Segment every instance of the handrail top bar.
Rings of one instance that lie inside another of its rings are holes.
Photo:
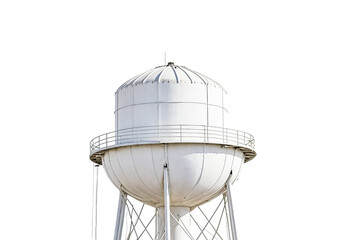
[[[105,136],[109,134],[116,133],[124,131],[130,131],[135,129],[139,129],[148,128],[151,130],[156,130],[162,127],[181,127],[185,126],[190,127],[215,128],[227,131],[231,131],[240,132],[240,133],[249,135],[253,139],[254,137],[249,133],[239,130],[229,128],[225,128],[216,126],[200,125],[183,124],[179,124],[177,125],[159,125],[145,126],[141,126],[137,127],[120,129],[116,131],[108,132],[97,136],[93,138],[90,142],[90,143],[95,140],[102,136]],[[189,130],[187,129],[181,129],[184,130]]]
[[[174,144],[179,143],[210,144],[214,144],[231,147],[239,148],[245,155],[245,162],[249,161],[256,156],[255,147],[255,138],[250,134],[239,130],[223,128],[215,126],[199,125],[188,125],[182,124],[180,125],[162,125],[146,126],[123,129],[116,131],[106,133],[93,138],[90,142],[90,159],[96,163],[101,164],[101,155],[108,150],[119,147],[152,144],[160,144],[169,143]],[[193,127],[190,129],[183,127]]]

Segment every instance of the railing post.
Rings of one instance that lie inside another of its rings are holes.
[[[137,142],[139,145],[139,128],[137,128]]]
[[[237,145],[239,145],[239,131],[235,131],[237,132]]]
[[[222,135],[223,133],[222,137],[223,139],[223,143],[225,143],[225,131],[223,127],[222,130]]]
[[[228,129],[227,128],[225,129],[226,135],[226,143],[228,143]]]
[[[182,142],[182,125],[180,125],[180,142]]]
[[[207,136],[207,142],[209,142],[209,126],[207,124],[207,134],[206,132]]]
[[[206,142],[206,136],[205,138],[206,133],[206,129],[204,128],[207,126],[203,126],[203,132],[204,136],[203,141]]]
[[[243,138],[244,142],[244,145],[246,145],[246,136],[244,131],[244,140]]]
[[[157,141],[160,142],[160,129],[159,131],[160,126],[158,124],[157,127],[157,137],[158,137]]]
[[[106,146],[107,148],[107,133],[106,135],[106,141],[105,139]]]

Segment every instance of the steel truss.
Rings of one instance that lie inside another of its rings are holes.
[[[203,206],[199,206],[193,209],[190,214],[191,219],[194,224],[192,224],[192,229],[188,229],[181,219],[179,221],[170,211],[170,217],[173,221],[170,227],[171,230],[177,224],[178,224],[190,240],[237,240],[232,228],[231,219],[231,209],[226,191],[223,195],[217,198],[219,201],[213,211],[211,212],[204,210]],[[155,209],[155,213],[153,215],[145,217],[144,210],[145,209],[153,208],[126,196],[123,192],[119,195],[123,200],[119,202],[119,209],[123,209],[125,212],[125,219],[121,220],[121,216],[117,216],[117,224],[115,232],[114,240],[132,240],[136,239],[165,240],[165,229],[161,232],[156,233],[156,224],[155,220],[158,213],[158,209]],[[121,232],[121,227],[118,222],[127,222],[124,226],[123,234]]]
[[[216,207],[214,211],[210,210],[204,211],[202,206],[198,206],[189,213],[191,219],[195,224],[197,228],[193,229],[188,229],[181,219],[178,220],[170,211],[170,206],[168,190],[167,167],[164,165],[164,186],[165,210],[165,228],[160,232],[158,232],[159,226],[159,210],[157,207],[154,214],[144,213],[144,208],[148,208],[154,209],[134,199],[130,198],[122,191],[120,190],[115,230],[114,240],[148,239],[155,240],[170,240],[170,233],[172,228],[177,224],[190,240],[196,240],[203,239],[208,240],[237,240],[237,235],[235,226],[234,211],[232,202],[231,191],[229,181],[226,185],[225,191],[222,196],[221,200]],[[97,210],[98,176],[98,169],[99,165],[94,164],[93,173],[93,216],[92,239],[97,240]],[[220,227],[225,218],[226,223],[226,227],[224,231],[220,231]],[[124,224],[130,222],[130,226],[126,225],[125,232],[123,232]],[[203,221],[199,220],[200,215],[203,217]],[[174,220],[170,227],[170,219]],[[227,233],[226,239],[222,234]],[[210,216],[206,214],[211,214]],[[206,206],[207,204],[202,205]]]
[[[144,203],[141,203],[141,206],[135,206],[132,201],[134,201],[127,198],[126,204],[125,204],[127,219],[130,223],[130,224],[126,230],[126,235],[124,239],[128,240],[133,239],[148,239],[155,240],[156,238],[157,237],[150,233],[149,229],[151,225],[151,224],[155,222],[154,220],[156,216],[156,213],[152,215],[153,216],[149,219],[145,220],[145,217],[141,215],[144,213],[144,208],[146,207]],[[155,232],[153,229],[151,232]]]

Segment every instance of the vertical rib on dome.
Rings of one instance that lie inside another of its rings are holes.
[[[125,88],[129,86],[133,86],[138,84],[155,83],[179,83],[198,84],[211,85],[219,88],[225,91],[221,85],[215,81],[205,75],[184,66],[179,66],[172,63],[168,63],[168,65],[160,66],[142,73],[130,79],[120,86],[118,90]]]

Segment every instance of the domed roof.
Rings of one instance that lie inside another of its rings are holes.
[[[118,91],[129,86],[134,86],[139,84],[156,83],[177,83],[198,84],[203,84],[211,86],[217,87],[225,91],[223,87],[218,83],[210,78],[202,74],[183,66],[174,65],[174,62],[170,62],[166,65],[157,67],[153,69],[147,71],[132,78],[124,83],[119,87]]]

